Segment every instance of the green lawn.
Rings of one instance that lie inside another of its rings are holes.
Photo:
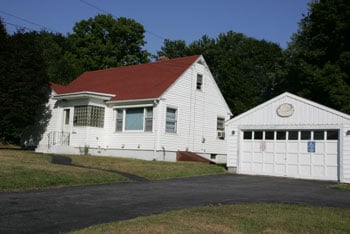
[[[72,158],[72,163],[83,166],[114,170],[120,171],[137,175],[152,180],[166,179],[184,177],[207,175],[225,173],[225,168],[221,166],[202,163],[190,162],[175,162],[153,161],[149,161],[133,159],[119,158],[112,157],[88,156],[77,156],[67,156]]]
[[[0,190],[27,189],[35,189],[40,188],[64,186],[86,184],[106,183],[117,182],[125,182],[129,179],[116,174],[95,170],[51,164],[51,156],[47,155],[37,154],[29,151],[13,150],[0,150]]]
[[[86,184],[93,184],[119,182],[125,182],[130,180],[117,174],[98,170],[52,164],[50,155],[42,154],[38,154],[30,151],[14,150],[6,150],[2,149],[0,152],[0,190],[29,189],[34,189],[50,187],[68,186]],[[189,176],[193,176],[220,173],[226,172],[223,167],[198,163],[185,163],[154,162],[139,160],[105,157],[83,156],[77,155],[75,156],[70,156],[75,164],[104,169],[118,170],[129,173],[134,174],[151,179],[163,179]]]
[[[136,218],[131,220],[105,224],[94,226],[74,233],[128,233],[132,234],[143,233],[241,233],[350,233],[350,209],[340,208],[333,208],[293,205],[269,204],[246,204],[242,205],[230,205],[212,206],[176,211],[167,212],[162,214]]]

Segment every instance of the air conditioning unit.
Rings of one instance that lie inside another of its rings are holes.
[[[219,131],[218,130],[217,135],[219,139],[224,139],[225,137],[225,132],[223,131]]]

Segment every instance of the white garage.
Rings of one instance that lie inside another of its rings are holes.
[[[230,171],[242,174],[277,176],[295,178],[340,181],[350,183],[350,116],[345,114],[289,93],[284,93],[232,119],[226,123],[226,132],[228,147],[227,165]]]

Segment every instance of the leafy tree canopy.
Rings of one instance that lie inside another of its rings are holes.
[[[4,34],[4,26],[0,20],[0,45],[1,43],[0,60],[1,64],[0,69],[0,103],[3,103],[0,106],[0,141],[10,142],[18,144],[24,130],[30,125],[34,124],[38,120],[37,116],[41,114],[47,100],[48,94],[48,78],[45,71],[45,64],[41,54],[41,50],[37,45],[35,36],[30,33],[24,33],[20,31],[11,36],[7,36],[6,30]]]
[[[148,62],[149,53],[141,48],[145,45],[144,36],[145,31],[142,25],[136,22],[135,20],[122,17],[115,20],[111,15],[97,15],[96,17],[81,21],[75,24],[73,29],[74,33],[68,35],[68,41],[70,48],[70,52],[65,56],[68,58],[74,63],[78,65],[82,68],[82,72],[88,70],[94,70],[126,65],[136,64]]]
[[[175,41],[165,40],[160,52],[159,50],[157,55],[164,55],[170,58],[179,57],[187,55],[203,54],[225,98],[234,114],[239,114],[276,95],[278,91],[278,86],[282,81],[284,74],[283,66],[284,64],[284,57],[282,49],[276,44],[247,37],[240,33],[230,32],[220,34],[217,38],[213,39],[205,35],[199,40],[195,41],[186,47],[185,41]]]
[[[331,1],[327,0],[320,1],[314,1],[309,4],[309,9],[308,14],[300,21],[298,33],[294,34],[287,50],[289,69],[287,86],[300,95],[350,114],[350,19],[350,1],[344,0]]]

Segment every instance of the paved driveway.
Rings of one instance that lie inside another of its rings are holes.
[[[208,176],[159,181],[103,185],[85,186],[24,192],[0,193],[0,233],[58,233],[78,229],[100,223],[128,219],[143,215],[147,215],[172,210],[219,203],[228,204],[255,202],[270,202],[307,204],[323,206],[350,207],[350,192],[330,189],[331,182],[306,181],[269,177],[260,177],[225,174],[227,175]]]

